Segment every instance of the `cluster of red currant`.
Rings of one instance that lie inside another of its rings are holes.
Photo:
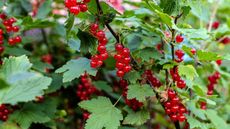
[[[186,87],[186,83],[180,76],[178,72],[178,67],[174,67],[174,68],[170,70],[170,75],[171,73],[172,78],[176,83],[177,87],[182,89]]]
[[[144,74],[144,76],[146,76],[148,81],[149,81],[150,84],[151,82],[151,86],[157,87],[157,88],[161,86],[162,86],[162,84],[153,74],[151,70],[146,70]]]
[[[176,54],[177,58],[175,61],[179,63],[183,61],[184,52],[181,50],[179,49],[175,51],[175,56]]]
[[[95,23],[94,23],[90,25],[90,31],[98,40],[99,46],[98,44],[97,51],[100,53],[91,57],[91,66],[92,68],[96,68],[102,66],[104,59],[105,61],[108,57],[108,54],[106,49],[106,45],[108,41],[108,38],[107,40],[106,35],[104,31],[99,29],[99,25]]]
[[[116,61],[116,63],[117,73],[116,73],[118,77],[122,78],[125,74],[126,73],[130,72],[132,68],[130,64],[131,60],[130,54],[130,50],[127,48],[123,47],[123,45],[119,43],[118,42],[115,46],[115,48],[117,52],[117,53],[114,57]]]
[[[47,55],[43,55],[41,58],[42,61],[49,64],[52,64],[53,58],[54,57],[50,54],[45,54]],[[50,71],[50,69],[46,68],[45,70],[48,74]]]
[[[85,74],[81,76],[81,84],[78,85],[77,91],[76,93],[79,98],[81,99],[79,100],[86,100],[90,99],[91,95],[95,93],[98,93],[98,91],[94,85],[92,83],[88,75],[86,74]]]
[[[186,119],[185,115],[183,114],[187,113],[187,110],[183,104],[181,103],[179,98],[174,90],[170,89],[168,91],[168,101],[164,103],[164,107],[167,114],[171,119],[173,121],[177,121],[184,122]]]
[[[72,14],[77,15],[81,12],[86,12],[88,9],[87,3],[88,3],[92,0],[82,0],[81,2],[77,2],[77,0],[65,0],[65,6],[69,9],[70,13],[74,13]]]
[[[219,72],[215,72],[214,74],[208,77],[209,83],[207,87],[208,87],[207,95],[212,95],[213,93],[214,87],[215,83],[216,85],[219,78],[220,79],[221,76]]]
[[[5,49],[3,45],[4,43],[4,36],[5,32],[4,31],[10,35],[15,35],[17,34],[13,34],[19,32],[19,27],[17,26],[13,26],[13,25],[16,21],[16,19],[14,18],[7,18],[6,14],[2,13],[0,13],[0,18],[3,25],[2,24],[3,28],[0,28],[0,56],[4,51]],[[18,36],[8,38],[8,44],[11,45],[16,45],[16,44],[21,42],[21,40],[22,40],[20,36],[17,35]],[[2,64],[2,62],[0,59],[0,64]]]
[[[140,109],[143,105],[143,104],[144,103],[140,102],[134,98],[135,99],[127,99],[128,84],[128,82],[126,80],[122,79],[119,81],[119,83],[123,91],[123,93],[122,94],[125,100],[125,102],[129,107],[133,109],[133,111],[136,111]]]
[[[7,109],[6,105],[2,104],[0,106],[0,120],[5,121],[8,119],[8,114],[9,116],[10,111],[11,110]]]

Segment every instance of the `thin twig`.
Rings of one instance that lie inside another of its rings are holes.
[[[209,24],[208,28],[208,32],[211,32],[213,22],[215,18],[216,14],[219,4],[220,0],[215,0],[217,1],[212,3],[214,3],[214,7],[211,15]]]
[[[116,102],[115,102],[113,106],[115,107],[122,97],[122,95],[120,95],[120,96]]]

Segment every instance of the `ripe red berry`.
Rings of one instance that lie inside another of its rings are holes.
[[[186,118],[184,115],[180,115],[178,118],[178,119],[180,122],[184,122]]]
[[[213,29],[217,29],[219,27],[220,23],[219,21],[215,21],[214,23],[213,21],[212,27]]]
[[[122,44],[118,43],[115,45],[115,47],[116,51],[120,52],[124,49],[123,48]]]
[[[78,7],[77,5],[75,6],[70,7],[70,12],[76,15],[78,15],[80,11],[79,5]]]
[[[194,56],[196,54],[196,50],[197,49],[193,48],[192,47],[191,52]]]
[[[176,37],[176,42],[179,43],[183,42],[184,38],[182,37],[184,36],[178,35]]]
[[[225,44],[225,45],[230,43],[230,37],[227,37],[223,38],[220,42],[224,44]]]
[[[11,32],[12,30],[12,26],[6,26],[6,30],[7,32]]]
[[[101,60],[106,60],[108,58],[108,54],[109,53],[105,52],[101,54],[100,57]]]
[[[168,95],[170,99],[174,98],[176,95],[175,91],[171,89],[168,90]]]
[[[86,12],[88,9],[87,5],[85,4],[81,4],[79,5],[80,9],[81,12]]]
[[[108,40],[105,36],[105,38],[99,40],[99,44],[104,45],[106,45],[108,41]]]
[[[178,51],[177,49],[175,53],[178,58],[182,58],[184,56],[184,52],[182,50],[178,49]]]
[[[14,40],[15,40],[16,43],[20,43],[22,40],[20,36],[16,36]]]
[[[177,120],[177,115],[175,114],[171,115],[170,117],[172,121],[177,121],[178,119]]]
[[[124,68],[124,64],[120,62],[116,62],[116,67],[118,70],[122,70]]]
[[[3,30],[1,28],[0,30],[0,35],[4,34],[3,33]]]
[[[12,27],[13,32],[18,32],[19,31],[19,27],[17,26],[13,26],[15,27]]]
[[[96,68],[97,66],[97,62],[95,61],[91,61],[90,64],[92,68]]]
[[[119,77],[123,77],[125,73],[123,71],[119,70],[117,72],[117,76]]]
[[[1,12],[0,17],[3,21],[4,20],[7,18],[6,14],[2,13]]]
[[[88,3],[92,0],[83,0],[83,3]]]
[[[222,60],[216,60],[216,63],[220,66],[222,64]]]
[[[128,66],[125,66],[123,70],[124,70],[125,73],[130,72],[132,68],[129,64]]]
[[[99,29],[99,25],[95,23],[94,23],[90,25],[90,30],[93,31],[97,31]]]
[[[65,5],[68,9],[69,8],[73,6],[76,6],[77,4],[76,0],[65,0]]]
[[[15,40],[13,38],[9,38],[8,41],[9,45],[15,45]]]
[[[98,52],[101,53],[105,53],[106,51],[106,46],[102,45],[99,45],[97,48]]]
[[[180,80],[178,81],[177,82],[177,87],[182,89],[186,87],[186,84],[184,80]]]
[[[122,58],[123,57],[119,54],[115,54],[117,55],[114,55],[115,60],[116,60],[120,61]]]
[[[96,36],[99,40],[105,38],[105,34],[104,31],[100,30],[96,33]]]
[[[123,48],[122,53],[123,56],[128,57],[130,56],[130,50],[127,48]]]

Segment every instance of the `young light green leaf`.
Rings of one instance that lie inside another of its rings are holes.
[[[150,117],[150,113],[149,112],[145,110],[140,110],[142,111],[134,112],[133,111],[128,114],[125,118],[123,122],[123,124],[139,125],[141,125],[145,123]]]
[[[128,91],[127,98],[130,99],[136,98],[137,100],[142,102],[145,101],[146,97],[149,97],[154,95],[153,89],[148,85],[146,83],[145,85],[133,84],[134,85],[129,85],[128,87]]]
[[[193,77],[198,77],[198,75],[195,68],[191,65],[179,65],[178,67],[178,71],[180,76],[185,76],[187,79],[192,80],[195,78]]]
[[[196,101],[191,101],[187,102],[188,107],[191,112],[196,116],[203,120],[206,120],[205,112],[202,110],[197,108],[195,102]]]
[[[181,32],[187,36],[187,38],[191,39],[195,39],[199,40],[204,39],[208,39],[209,37],[207,30],[203,28],[199,29],[180,29]]]
[[[60,68],[56,70],[56,73],[63,73],[63,82],[69,82],[76,78],[78,78],[83,74],[86,72],[91,75],[95,76],[97,71],[96,69],[91,68],[90,64],[90,60],[86,58],[82,58],[84,57],[68,61],[67,63]]]
[[[211,109],[207,110],[206,111],[206,115],[209,120],[215,125],[216,129],[227,129],[228,127],[227,123],[224,121],[226,120],[224,120],[219,116],[215,110],[209,110]]]
[[[51,79],[40,74],[35,72],[30,72],[29,69],[31,68],[32,64],[31,64],[26,56],[21,56],[19,57],[10,57],[9,59],[5,59],[1,70],[3,75],[4,80],[9,84],[9,87],[0,90],[0,102],[2,103],[15,104],[19,102],[26,102],[32,100],[37,96],[41,96],[43,94],[43,90],[48,88],[51,82]]]
[[[123,118],[123,117],[120,110],[114,107],[114,106],[108,98],[104,97],[99,97],[96,99],[89,100],[87,101],[83,101],[79,103],[79,106],[84,109],[90,112],[91,113],[90,118],[85,122],[87,122],[85,128],[86,129],[103,129],[101,128],[110,129],[118,129],[119,125],[120,127],[120,122]]]
[[[222,57],[217,54],[212,52],[208,52],[200,50],[198,50],[197,53],[198,59],[201,61],[215,61],[219,59],[222,59],[220,58]]]

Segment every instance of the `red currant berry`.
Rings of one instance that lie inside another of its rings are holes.
[[[65,5],[68,9],[69,8],[73,6],[76,6],[77,4],[76,0],[65,0]]]
[[[15,45],[15,40],[13,38],[9,38],[8,41],[9,45]]]
[[[2,54],[4,50],[5,50],[3,46],[0,46],[0,54]]]
[[[15,40],[16,43],[20,43],[22,40],[20,36],[16,36],[14,40]]]
[[[92,68],[96,68],[97,66],[97,62],[95,61],[91,61],[90,64]]]
[[[122,55],[124,55],[126,57],[130,56],[130,50],[128,48],[124,48],[122,51]]]
[[[128,66],[125,66],[123,70],[124,70],[125,73],[129,72],[129,70],[130,72],[132,68],[129,64]]]
[[[222,60],[216,60],[216,63],[220,66],[222,64]]]
[[[176,38],[176,42],[179,43],[183,42],[184,38],[180,35],[177,35]]]
[[[100,58],[102,60],[106,60],[108,57],[108,53],[106,52],[102,54],[101,53]]]
[[[15,27],[12,27],[13,32],[18,32],[19,31],[19,27],[17,26],[13,26]]]
[[[87,5],[85,4],[81,4],[79,5],[80,9],[81,12],[86,12],[88,9]]]
[[[213,21],[212,27],[213,29],[217,29],[219,27],[220,23],[219,21],[215,21],[214,23]]]
[[[91,1],[89,0],[83,0],[83,3],[89,3]]]
[[[177,121],[178,119],[177,120],[177,115],[175,114],[171,115],[170,117],[172,121]]]
[[[3,33],[3,30],[1,28],[0,30],[0,35],[4,34]]]
[[[125,73],[123,71],[119,70],[117,72],[117,76],[119,77],[123,77]]]
[[[100,53],[105,53],[106,51],[106,46],[102,45],[99,45],[97,48],[97,49],[99,52]]]
[[[99,43],[102,45],[106,45],[108,41],[108,40],[105,36],[105,38],[99,40]]]
[[[178,58],[182,58],[184,56],[184,52],[182,50],[178,49],[178,51],[177,49],[175,53]]]
[[[168,95],[170,99],[173,99],[176,95],[175,91],[174,91],[171,89],[168,90]]]
[[[178,119],[180,122],[184,122],[186,118],[184,115],[180,115],[178,118]]]
[[[122,70],[124,68],[124,64],[120,62],[118,62],[116,63],[116,67],[118,70]]]
[[[95,23],[94,23],[90,25],[90,30],[93,31],[97,31],[99,29],[99,25]]]
[[[192,47],[191,52],[194,56],[196,54],[196,50],[197,49],[193,48]]]
[[[118,43],[115,45],[115,47],[116,51],[120,52],[124,49],[123,48],[122,44]]]
[[[104,31],[100,30],[96,33],[96,36],[99,40],[105,38],[105,34]]]
[[[178,111],[179,107],[180,106],[174,105],[171,109],[172,112],[175,113]]]
[[[79,6],[74,6],[70,7],[70,12],[76,15],[78,15],[79,14],[80,10]]]
[[[182,89],[186,87],[186,84],[184,80],[180,80],[178,81],[177,82],[177,87]]]
[[[119,54],[115,54],[117,55],[114,55],[115,60],[119,60],[118,61],[122,59],[122,56]]]

